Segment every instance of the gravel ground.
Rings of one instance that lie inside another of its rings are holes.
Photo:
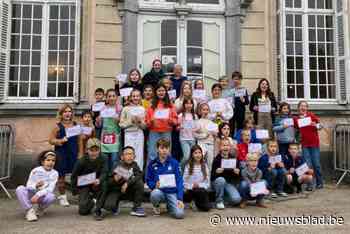
[[[28,234],[33,233],[37,234],[48,233],[152,233],[156,234],[161,233],[230,233],[318,233],[349,233],[350,225],[350,187],[343,187],[336,189],[331,185],[327,185],[325,189],[310,194],[291,198],[286,201],[267,201],[269,208],[265,209],[259,209],[253,206],[249,206],[244,210],[237,208],[227,208],[223,211],[219,211],[215,209],[208,213],[197,212],[187,209],[185,220],[175,220],[165,215],[158,217],[153,217],[150,203],[145,203],[146,211],[149,215],[145,218],[139,218],[128,216],[129,208],[124,203],[121,214],[117,217],[109,216],[104,220],[100,222],[94,221],[92,216],[82,217],[77,214],[77,206],[73,205],[67,208],[60,207],[56,204],[48,209],[46,215],[37,222],[33,223],[29,223],[24,220],[24,216],[16,201],[5,198],[2,191],[0,191],[0,233],[24,233]],[[257,225],[251,224],[229,225],[225,222],[227,217],[251,217],[249,218],[269,217],[272,223],[275,217],[296,217],[304,215],[307,216],[311,215],[315,217],[324,215],[337,217],[344,222],[342,225]]]

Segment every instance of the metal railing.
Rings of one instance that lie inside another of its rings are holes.
[[[334,168],[336,171],[340,171],[343,173],[342,175],[339,179],[336,185],[338,186],[347,174],[350,173],[350,124],[338,124],[335,126],[334,133],[333,141],[334,149]]]
[[[13,126],[9,124],[1,124],[0,122],[0,186],[5,192],[10,199],[12,197],[5,187],[2,182],[9,179],[11,175],[12,171],[13,163],[14,141],[15,137],[15,130]]]

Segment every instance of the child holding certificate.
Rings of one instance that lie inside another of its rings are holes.
[[[96,138],[90,138],[87,142],[86,147],[88,152],[83,157],[78,160],[74,167],[71,178],[72,190],[73,195],[79,195],[79,200],[78,205],[79,209],[78,211],[80,215],[89,215],[94,206],[94,201],[92,200],[97,198],[100,192],[101,188],[101,181],[103,181],[108,172],[106,161],[104,157],[100,156],[100,149],[101,145],[99,140]]]
[[[302,184],[308,184],[312,182],[313,178],[313,170],[309,168],[308,167],[304,160],[299,154],[299,145],[295,143],[293,143],[289,145],[288,154],[283,158],[286,170],[288,171],[287,178],[287,184],[293,187],[295,186],[297,189],[297,193],[301,192],[302,188]],[[310,187],[307,187],[307,190],[311,191]],[[294,192],[294,187],[293,190]]]
[[[40,165],[32,170],[29,176],[26,186],[20,185],[16,190],[16,195],[21,206],[26,212],[25,216],[27,221],[36,221],[38,217],[43,215],[45,210],[48,206],[52,204],[55,200],[54,190],[58,179],[58,172],[54,170],[54,166],[56,161],[56,153],[50,150],[40,153],[38,160]],[[37,208],[38,209],[34,210],[33,206],[37,204]]]
[[[281,155],[278,155],[278,143],[274,140],[269,140],[267,143],[267,153],[263,155],[259,158],[258,164],[258,168],[263,172],[263,179],[265,179],[267,183],[267,187],[271,192],[271,198],[277,198],[277,196],[287,197],[288,195],[283,191],[286,177],[287,171],[284,166]]]
[[[217,135],[218,129],[212,128],[210,127],[217,127],[217,126],[214,122],[207,118],[210,111],[209,106],[207,103],[201,103],[198,107],[198,114],[200,118],[200,119],[196,121],[196,130],[194,133],[194,135],[197,141],[198,145],[200,145],[205,153],[204,153],[209,170],[210,172],[211,170],[212,164],[214,157],[214,144],[215,138],[213,138]]]
[[[199,80],[195,80],[193,87],[193,97],[196,101],[198,104],[203,103],[207,103],[209,99],[209,97],[206,93],[206,91],[204,85],[204,81],[201,79],[197,79]]]
[[[303,157],[307,163],[309,167],[313,169],[315,173],[316,183],[316,189],[323,189],[323,181],[320,162],[320,143],[319,139],[318,130],[321,129],[320,120],[318,116],[313,113],[308,111],[308,103],[305,101],[300,101],[298,105],[299,116],[294,118],[294,124],[299,131],[300,132]]]
[[[178,119],[176,111],[174,106],[169,99],[165,85],[159,84],[155,89],[155,95],[152,101],[151,107],[146,110],[146,124],[149,130],[149,136],[147,144],[148,158],[148,162],[154,160],[157,156],[157,149],[156,145],[158,140],[162,138],[165,138],[171,141],[171,134],[173,127],[178,124]]]
[[[241,139],[242,139],[242,143],[238,144],[237,147],[237,157],[239,164],[240,169],[242,169],[246,167],[247,156],[250,142],[251,136],[251,131],[247,130],[244,130],[240,133],[242,134]]]
[[[104,89],[100,88],[97,88],[95,91],[95,104],[91,105],[91,110],[93,113],[93,124],[95,127],[96,132],[96,136],[99,140],[101,136],[101,128],[96,126],[96,119],[100,114],[101,109],[105,106],[105,102],[104,97],[105,99],[105,93]]]
[[[191,155],[189,160],[185,166],[183,177],[185,190],[184,199],[185,202],[192,202],[192,207],[194,210],[197,209],[201,211],[210,211],[211,205],[209,199],[209,195],[208,191],[210,184],[209,185],[210,177],[208,167],[205,162],[203,153],[201,147],[195,144],[191,149]]]
[[[225,201],[232,205],[236,205],[240,203],[241,197],[236,187],[238,185],[240,177],[240,171],[238,167],[238,163],[234,156],[230,154],[230,142],[227,140],[222,140],[220,148],[220,154],[216,156],[213,162],[211,174],[211,181],[216,193],[216,209],[225,209],[224,201],[224,197],[228,199]]]
[[[81,130],[81,134],[79,140],[80,140],[79,145],[79,158],[81,158],[86,152],[86,144],[89,139],[92,138],[96,137],[96,134],[94,126],[92,123],[92,121],[93,113],[90,111],[83,111],[82,115],[81,116],[81,124],[80,122]]]
[[[236,140],[235,142],[231,137],[231,131],[230,124],[228,123],[223,123],[219,125],[219,130],[218,135],[215,139],[214,154],[215,155],[217,155],[218,154],[220,150],[220,146],[221,140],[226,139],[227,139],[230,141],[231,147],[231,153],[234,154],[237,148]]]
[[[78,157],[79,147],[79,137],[81,133],[80,126],[73,120],[74,116],[73,109],[70,105],[66,104],[58,110],[58,115],[59,121],[54,128],[50,134],[49,143],[55,147],[55,151],[57,158],[57,162],[55,168],[59,174],[59,178],[57,184],[58,190],[61,195],[57,197],[61,206],[70,206],[69,202],[65,193],[66,190],[65,185],[65,175],[72,172],[75,163]]]
[[[212,100],[209,101],[208,104],[210,108],[209,119],[210,119],[219,125],[223,122],[229,122],[229,121],[233,116],[233,112],[232,103],[228,102],[225,98],[222,98],[222,89],[221,85],[217,83],[212,86]]]
[[[152,85],[145,85],[143,88],[143,96],[142,103],[143,107],[147,110],[151,105],[152,100],[154,96],[154,90]]]
[[[151,202],[153,206],[153,211],[156,216],[160,215],[160,203],[163,202],[167,203],[168,211],[171,216],[177,219],[181,219],[184,218],[183,190],[183,181],[182,176],[180,170],[179,164],[170,154],[170,141],[165,138],[160,138],[157,142],[158,157],[149,163],[148,168],[146,174],[146,182],[148,186],[152,191],[150,197]]]
[[[242,80],[242,75],[240,72],[236,71],[237,72],[233,72],[232,77],[234,89],[233,88],[234,96],[234,115],[230,123],[231,123],[231,129],[234,134],[235,130],[236,129],[242,129],[243,127],[243,123],[245,119],[246,106],[249,105],[249,96],[247,90],[247,89],[241,86]]]
[[[98,127],[102,127],[101,140],[101,151],[103,155],[108,158],[108,167],[110,171],[119,160],[118,154],[120,149],[120,140],[121,130],[119,124],[120,119],[120,115],[122,108],[118,97],[114,89],[109,89],[106,93],[106,106],[102,109],[99,117],[98,117],[96,122]]]
[[[145,119],[145,110],[141,102],[141,92],[135,88],[131,93],[130,98],[130,104],[123,108],[121,115],[120,123],[120,127],[124,129],[124,146],[131,146],[134,148],[136,156],[135,160],[142,171],[144,167],[144,134],[142,130],[146,128]]]
[[[142,172],[135,161],[135,151],[131,146],[127,146],[122,149],[122,153],[120,162],[116,165],[112,172],[112,176],[106,178],[103,182],[103,186],[101,195],[98,200],[96,204],[95,215],[95,220],[100,221],[104,218],[104,214],[102,212],[102,208],[109,210],[115,215],[119,215],[119,204],[122,199],[132,200],[133,204],[133,208],[129,215],[140,217],[145,217],[145,212],[142,204],[144,193],[144,186],[142,178]]]
[[[238,144],[241,143],[242,143],[242,131],[245,130],[249,130],[250,132],[250,143],[260,143],[260,142],[256,137],[256,131],[255,127],[254,118],[250,116],[246,118],[243,123],[243,128],[241,129],[237,129],[236,134],[235,132],[234,138],[237,142]]]
[[[141,74],[139,70],[134,68],[129,71],[127,82],[123,85],[119,91],[121,95],[127,95],[127,93],[131,90],[135,89],[140,91],[141,93],[142,91],[142,85],[141,78]],[[131,95],[131,91],[128,96],[124,96],[123,99],[123,106],[125,106],[129,105],[129,98]],[[124,89],[125,91],[125,92],[123,91]]]
[[[291,114],[291,110],[289,104],[285,102],[282,102],[279,107],[279,115],[276,119],[274,124],[273,131],[276,132],[277,136],[277,140],[279,145],[279,153],[283,156],[287,154],[288,152],[289,144],[294,143],[295,141],[295,132],[293,118]]]
[[[263,202],[264,196],[269,193],[266,187],[266,182],[262,178],[262,171],[257,167],[259,155],[255,153],[249,153],[247,156],[247,167],[244,168],[241,173],[243,179],[240,184],[239,188],[241,196],[242,196],[242,200],[240,204],[240,208],[244,209],[246,206],[248,200],[256,200],[256,207],[267,208],[267,206]]]

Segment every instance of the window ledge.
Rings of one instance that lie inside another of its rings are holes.
[[[15,103],[17,104],[8,103],[4,103],[6,104],[0,104],[0,116],[3,117],[7,117],[30,116],[55,116],[57,115],[57,111],[60,106],[62,106],[62,103],[48,104],[42,104],[38,103],[30,104],[29,103],[23,104]],[[78,104],[69,104],[72,105],[76,115],[81,113],[84,110],[90,109],[90,106],[88,102],[82,102]]]
[[[343,105],[337,104],[309,104],[309,110],[320,116],[332,116],[336,115],[338,117],[347,115],[348,117],[350,114],[350,104]],[[292,104],[291,107],[292,111],[295,112],[297,111],[297,104]]]

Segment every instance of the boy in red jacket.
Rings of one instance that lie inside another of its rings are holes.
[[[250,130],[244,130],[241,132],[241,136],[242,142],[237,145],[237,157],[239,164],[240,169],[243,169],[246,165],[248,151],[248,147],[250,142],[251,137],[250,134]]]

